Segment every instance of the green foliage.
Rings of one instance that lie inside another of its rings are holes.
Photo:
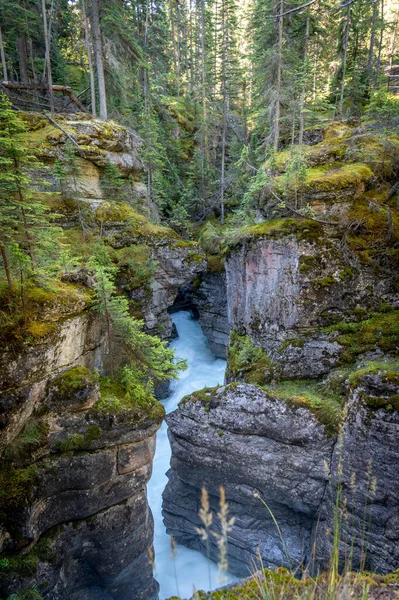
[[[56,387],[60,396],[67,398],[77,391],[87,387],[93,387],[98,381],[97,375],[86,368],[81,366],[69,368],[51,382],[52,387]]]
[[[391,94],[385,89],[381,88],[372,95],[368,104],[367,104],[365,113],[366,117],[380,121],[388,127],[392,125],[394,120],[399,118],[399,97]]]
[[[107,163],[102,174],[101,179],[101,186],[104,192],[105,198],[116,201],[121,201],[126,199],[125,182],[120,173],[118,168],[112,163]]]
[[[228,368],[233,376],[241,378],[247,383],[249,383],[261,385],[271,380],[274,376],[274,365],[263,349],[255,346],[249,336],[240,336],[237,332],[233,331],[230,335],[230,342],[227,350]]]
[[[25,424],[20,432],[6,447],[3,453],[3,459],[12,463],[17,463],[31,457],[33,453],[47,443],[48,426],[36,419],[31,417]]]
[[[308,380],[294,380],[290,381],[285,381],[269,386],[262,386],[271,398],[282,398],[289,406],[296,408],[305,408],[315,415],[320,422],[326,427],[326,430],[331,436],[338,431],[342,406],[343,397],[327,389],[321,384],[316,381]]]
[[[344,347],[340,360],[344,363],[350,363],[354,361],[358,355],[379,348],[386,353],[390,353],[397,354],[399,349],[399,324],[398,311],[393,311],[386,313],[375,313],[369,318],[357,322],[339,323],[326,328],[326,332],[336,333],[335,340]]]
[[[22,281],[34,274],[43,278],[51,278],[58,266],[57,262],[60,251],[60,246],[57,238],[59,231],[52,223],[48,215],[48,208],[44,200],[44,192],[38,193],[33,188],[33,182],[30,170],[41,166],[37,159],[27,147],[20,135],[25,132],[25,125],[16,112],[11,109],[11,103],[4,94],[0,98],[0,215],[1,225],[0,236],[3,264],[7,277],[9,287],[13,286],[13,274],[18,272],[18,278]],[[36,186],[41,182],[35,181]]]
[[[178,372],[186,366],[184,361],[173,362],[174,352],[167,347],[167,343],[154,336],[150,336],[143,331],[143,322],[137,320],[129,314],[129,304],[127,298],[117,295],[114,280],[116,268],[110,263],[109,257],[103,255],[101,264],[101,256],[94,257],[89,263],[95,274],[95,281],[94,286],[96,293],[92,308],[104,316],[107,328],[111,377],[114,373],[113,347],[116,342],[122,343],[125,353],[125,365],[122,369],[119,378],[127,397],[134,397],[139,404],[151,403],[153,396],[153,387],[156,382],[166,381],[177,376]]]

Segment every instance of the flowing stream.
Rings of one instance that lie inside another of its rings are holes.
[[[154,518],[155,577],[160,585],[160,600],[176,595],[185,598],[190,598],[194,591],[201,589],[207,591],[220,587],[221,583],[218,574],[217,566],[197,551],[176,545],[177,554],[172,559],[171,552],[170,539],[165,530],[162,519],[162,494],[167,482],[166,472],[169,468],[171,452],[167,434],[167,426],[164,421],[157,435],[157,443],[153,466],[153,473],[147,489],[149,502]],[[176,357],[187,359],[188,369],[180,374],[180,378],[172,383],[170,396],[163,402],[167,413],[175,409],[182,398],[193,391],[223,383],[226,365],[224,360],[215,358],[210,349],[198,321],[194,320],[186,310],[173,314],[173,320],[180,336],[170,344],[175,349]],[[228,580],[222,583],[226,584],[235,580],[234,576],[228,576]]]

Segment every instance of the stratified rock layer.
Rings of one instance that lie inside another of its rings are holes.
[[[47,600],[99,600],[144,600],[156,598],[158,586],[153,577],[149,554],[152,548],[153,524],[146,496],[146,485],[151,475],[156,433],[163,415],[162,410],[133,409],[114,414],[104,412],[98,404],[99,392],[97,377],[88,368],[102,367],[107,351],[101,318],[80,305],[81,314],[64,315],[57,331],[32,347],[26,344],[10,350],[9,361],[6,354],[0,355],[4,365],[3,392],[1,398],[3,417],[2,443],[5,448],[0,476],[2,491],[0,496],[1,546],[10,568],[3,567],[1,575],[0,593],[7,595],[36,584]],[[34,443],[30,447],[23,435],[29,428],[36,431]],[[36,568],[24,569],[24,560],[29,561],[31,556],[38,556]],[[43,544],[52,549],[49,553],[40,552]],[[22,555],[15,552],[23,549]]]
[[[205,395],[202,400],[190,399],[179,406],[178,410],[167,416],[172,452],[171,469],[168,474],[169,482],[164,493],[164,514],[167,530],[185,545],[207,551],[194,528],[201,526],[198,514],[201,487],[205,487],[210,495],[212,510],[218,511],[219,486],[224,486],[231,515],[237,518],[229,538],[229,569],[240,575],[249,574],[252,560],[256,562],[258,550],[266,565],[300,564],[307,556],[311,534],[325,490],[327,480],[323,463],[331,456],[333,440],[314,416],[305,409],[289,407],[284,401],[274,398],[254,386],[243,384],[232,384]],[[280,525],[282,537],[266,507],[261,502],[258,495],[264,498]],[[212,557],[217,558],[217,547],[212,544]]]
[[[228,561],[230,570],[239,575],[248,574],[261,560],[264,566],[280,565],[299,568],[310,562],[318,567],[326,567],[332,550],[336,499],[338,504],[343,559],[352,550],[352,567],[357,568],[363,564],[379,572],[386,572],[398,567],[399,459],[397,446],[398,416],[399,367],[373,366],[372,373],[353,383],[343,433],[331,435],[331,430],[300,398],[290,402],[251,385],[234,383],[222,388],[199,392],[185,399],[176,411],[167,416],[172,453],[169,481],[164,493],[163,511],[166,528],[181,543],[207,552],[206,544],[195,529],[203,525],[199,517],[201,490],[204,486],[210,495],[211,510],[218,512],[219,486],[225,487],[230,515],[236,519],[228,539]],[[214,536],[209,536],[211,557],[217,561],[218,551]],[[220,533],[220,523],[217,517],[212,528]],[[380,408],[369,407],[375,400]]]
[[[207,272],[203,273],[198,281],[199,285],[193,291],[193,300],[199,309],[200,323],[203,331],[208,340],[211,349],[214,355],[220,358],[225,358],[229,335],[230,328],[228,316],[226,281],[226,275],[224,271],[221,272]]]

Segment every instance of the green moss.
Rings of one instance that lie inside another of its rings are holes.
[[[205,388],[196,391],[184,397],[180,400],[179,405],[182,405],[189,402],[198,402],[206,406],[208,406],[215,392],[219,387],[219,386],[209,388]]]
[[[256,347],[249,336],[240,336],[237,332],[233,331],[230,336],[230,343],[227,351],[228,367],[233,376],[242,379],[247,383],[260,385],[269,381],[274,377],[274,365],[266,353],[263,348]]]
[[[315,269],[320,268],[320,257],[317,255],[313,255],[309,256],[301,255],[299,258],[299,265],[298,269],[300,273],[305,274],[309,273]]]
[[[175,248],[197,248],[198,245],[197,242],[193,241],[182,240],[177,242],[174,245]]]
[[[342,397],[330,391],[329,392],[322,388],[319,383],[312,380],[294,380],[281,382],[272,386],[262,386],[270,397],[283,399],[287,405],[296,408],[305,408],[315,415],[319,421],[325,426],[327,432],[331,435],[335,433],[338,429],[341,411]]]
[[[279,347],[278,350],[279,354],[283,354],[284,350],[289,347],[303,348],[305,344],[305,340],[303,338],[297,337],[299,338],[289,339],[285,340]]]
[[[44,338],[54,333],[57,329],[55,324],[46,322],[35,321],[31,321],[26,328],[26,333],[30,341],[40,338]],[[33,338],[32,340],[29,338]]]
[[[234,231],[232,235],[227,239],[227,244],[226,249],[240,244],[244,241],[259,238],[263,238],[278,239],[289,235],[293,235],[300,241],[304,241],[310,243],[320,243],[322,239],[323,231],[321,224],[315,221],[308,219],[281,218],[262,222],[256,225],[250,227],[246,226],[238,230]]]
[[[320,288],[327,288],[336,283],[338,282],[332,276],[328,275],[321,279],[316,279],[312,280],[312,283],[315,287]]]
[[[382,396],[365,395],[365,393],[361,393],[362,400],[373,410],[384,408],[389,411],[395,410],[399,412],[399,393],[397,393],[399,389],[399,361],[367,361],[365,366],[351,373],[348,382],[351,388],[355,388],[362,385],[363,379],[367,376],[379,376],[383,384],[387,385],[386,395]],[[397,389],[396,393],[392,388],[393,385]]]
[[[100,377],[100,399],[95,406],[95,410],[101,414],[124,414],[133,422],[140,422],[149,418],[158,422],[162,420],[165,414],[165,410],[162,404],[156,400],[150,392],[142,386],[137,388],[137,396],[127,393],[126,389],[122,383],[106,376]]]
[[[136,232],[140,237],[146,238],[150,241],[154,239],[158,239],[173,240],[179,239],[179,235],[172,229],[170,228],[157,225],[146,222],[137,228]]]
[[[17,552],[5,552],[0,555],[0,575],[6,578],[8,575],[17,574],[23,577],[28,577],[34,575],[38,567],[40,562],[54,563],[56,560],[56,552],[54,548],[54,542],[59,533],[59,527],[54,527],[41,536],[32,548],[27,553]],[[38,598],[42,596],[21,595],[20,597],[28,599]]]
[[[80,366],[74,367],[65,371],[51,382],[51,385],[57,387],[60,396],[66,398],[70,396],[78,391],[87,387],[92,387],[96,385],[98,381],[98,376],[85,367]]]
[[[336,164],[333,168],[329,165],[308,169],[306,179],[303,186],[304,190],[324,190],[322,191],[338,190],[359,185],[360,183],[368,181],[373,177],[373,171],[368,165],[361,163],[352,163],[341,166]]]
[[[359,225],[348,235],[348,242],[351,248],[359,253],[360,261],[364,264],[372,264],[372,255],[376,253],[371,248],[379,245],[386,246],[386,240],[389,232],[391,236],[390,243],[395,245],[399,240],[399,215],[397,210],[392,205],[389,215],[386,206],[381,206],[380,202],[385,203],[385,198],[379,199],[375,192],[369,199],[367,194],[354,200],[347,214],[347,222]],[[372,205],[368,200],[372,200]],[[393,230],[390,232],[389,227]]]
[[[144,216],[139,215],[129,204],[122,202],[102,202],[95,212],[95,221],[100,224],[113,223],[122,223],[131,222],[138,226],[147,222]]]
[[[84,441],[89,444],[94,441],[100,439],[102,436],[102,431],[101,427],[94,425],[90,425],[86,430],[84,436]]]
[[[14,465],[21,461],[31,458],[34,452],[46,445],[48,437],[48,425],[33,417],[30,417],[16,437],[8,444],[4,450],[2,458],[6,461],[14,464]]]
[[[225,267],[223,258],[219,256],[211,255],[207,254],[207,271],[211,272],[212,273],[222,273],[225,271]]]
[[[202,254],[201,254],[194,252],[189,252],[185,258],[185,260],[189,262],[190,263],[199,264],[203,261],[205,260],[205,256]]]
[[[26,468],[20,469],[11,468],[0,471],[0,522],[4,523],[7,529],[18,538],[19,534],[20,518],[21,514],[30,503],[32,492],[38,479],[38,472],[36,467],[32,465]]]
[[[324,329],[324,331],[338,334],[334,339],[345,348],[340,358],[343,363],[354,362],[358,355],[379,348],[386,353],[398,354],[399,350],[399,311],[395,310],[387,313],[375,313],[369,318],[358,322],[340,323],[332,325]]]
[[[81,449],[85,444],[84,437],[79,434],[72,434],[63,442],[58,442],[55,447],[56,451],[60,453],[64,453],[71,452]]]

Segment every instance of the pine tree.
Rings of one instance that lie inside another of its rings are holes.
[[[134,393],[136,398],[142,398],[145,402],[152,397],[154,383],[168,380],[177,376],[178,372],[186,366],[184,361],[173,362],[174,351],[167,347],[167,343],[154,336],[150,336],[143,331],[143,322],[130,316],[128,299],[123,296],[118,295],[114,279],[117,270],[110,262],[103,248],[100,247],[94,257],[90,260],[88,265],[94,272],[95,281],[94,286],[96,294],[92,309],[104,316],[106,326],[108,345],[109,369],[111,377],[116,376],[114,345],[118,344],[118,354],[121,354],[122,344],[125,348],[125,365],[119,371],[118,377],[126,387],[128,393]]]
[[[56,240],[58,229],[53,226],[48,215],[48,209],[44,201],[44,192],[38,193],[32,187],[33,181],[30,173],[32,168],[37,168],[41,165],[24,143],[23,135],[26,127],[16,112],[12,110],[10,101],[2,94],[0,101],[0,218],[1,225],[0,236],[0,245],[4,269],[6,274],[9,287],[12,288],[12,268],[9,255],[12,249],[12,256],[19,256],[18,264],[23,266],[26,276],[35,275],[39,276],[43,274],[40,268],[52,261],[57,252],[58,244]],[[22,261],[22,256],[28,257],[26,261]],[[35,181],[36,185],[40,182]]]

